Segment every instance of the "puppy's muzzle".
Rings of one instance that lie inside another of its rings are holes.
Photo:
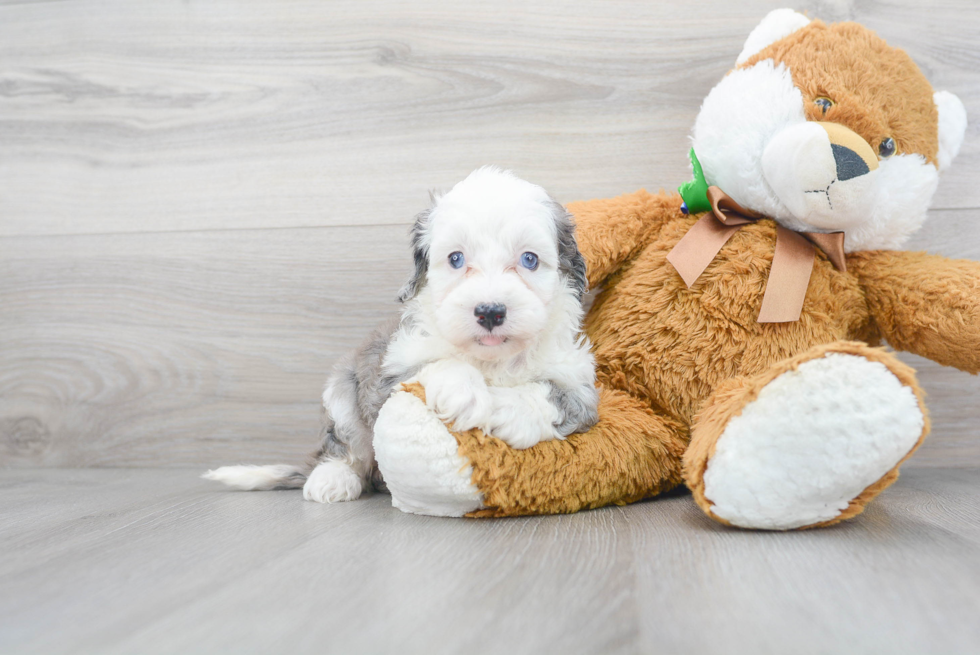
[[[481,303],[475,307],[474,312],[478,324],[488,331],[491,331],[505,322],[506,314],[506,306],[499,303]]]

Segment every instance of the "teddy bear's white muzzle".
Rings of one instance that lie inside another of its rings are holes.
[[[878,165],[877,158],[868,143],[852,131],[837,124],[808,121],[788,127],[778,132],[770,141],[763,152],[762,165],[766,181],[786,208],[798,221],[817,228],[831,230],[847,230],[865,221],[872,207]]]

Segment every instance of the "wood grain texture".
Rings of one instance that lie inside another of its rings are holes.
[[[688,495],[558,517],[470,520],[417,517],[394,510],[386,494],[331,506],[302,501],[298,492],[235,493],[196,479],[190,470],[64,470],[0,471],[0,651],[59,653],[461,653],[974,653],[980,643],[980,469],[919,470],[906,473],[855,521],[820,531],[765,533],[730,529],[706,519]]]
[[[703,96],[732,65],[750,28],[781,1],[652,3],[634,0],[615,2],[477,3],[366,1],[355,2],[159,2],[148,8],[119,0],[108,2],[17,3],[0,8],[0,144],[0,203],[4,208],[0,234],[50,234],[407,222],[425,189],[451,185],[476,166],[489,162],[511,167],[568,200],[616,194],[644,186],[672,188],[687,179],[687,135]],[[937,87],[957,92],[971,110],[980,106],[980,53],[973,39],[980,19],[970,0],[930,4],[903,2],[808,2],[799,7],[818,17],[859,19],[911,53]],[[936,207],[980,207],[980,189],[970,182],[980,163],[980,130],[972,126],[960,159],[937,196]]]
[[[68,0],[0,4],[0,466],[183,466],[298,459],[312,446],[317,426],[317,399],[329,366],[395,307],[391,300],[410,267],[405,229],[432,187],[446,188],[479,164],[500,163],[549,188],[562,201],[674,186],[687,179],[687,135],[702,98],[731,65],[751,27],[780,1],[659,3],[639,2],[452,3],[438,2],[161,2],[145,5],[114,1]],[[893,0],[805,2],[797,8],[828,20],[857,19],[910,52],[936,86],[957,92],[974,120],[958,160],[941,182],[931,219],[910,247],[980,260],[980,55],[976,39],[980,15],[972,1],[934,3]],[[909,357],[920,372],[933,414],[934,433],[910,466],[974,465],[980,461],[980,380]]]
[[[234,461],[298,460],[314,448],[319,422],[319,396],[332,363],[359,343],[377,323],[398,310],[394,297],[411,267],[404,226],[351,228],[217,231],[7,239],[21,245],[0,261],[0,435],[0,454],[7,465],[79,466],[212,464],[230,458]]]

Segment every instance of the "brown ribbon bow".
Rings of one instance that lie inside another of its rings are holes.
[[[758,320],[761,323],[793,322],[799,320],[815,256],[814,246],[819,247],[838,270],[846,271],[843,232],[821,233],[795,232],[777,224],[777,235],[772,264]],[[702,216],[668,254],[667,259],[678,271],[688,288],[692,286],[725,244],[742,226],[766,217],[742,207],[716,186],[710,186],[706,192],[713,211]]]

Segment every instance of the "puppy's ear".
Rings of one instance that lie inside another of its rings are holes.
[[[574,290],[580,300],[587,290],[586,266],[584,258],[578,248],[575,236],[575,226],[571,216],[562,205],[552,200],[551,207],[556,227],[559,262],[558,266],[560,274],[564,277],[568,286]]]
[[[415,270],[412,276],[399,292],[398,301],[403,303],[416,297],[425,284],[428,267],[428,230],[432,208],[420,212],[416,217],[411,232],[411,241]]]

